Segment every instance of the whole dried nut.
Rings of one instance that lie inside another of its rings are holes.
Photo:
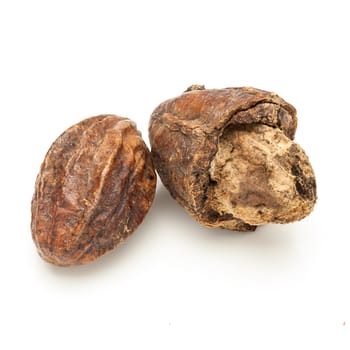
[[[200,223],[209,227],[218,227],[241,231],[252,231],[259,225],[270,223],[286,223],[302,219],[311,212],[316,200],[316,185],[315,176],[307,156],[298,144],[292,141],[297,127],[296,109],[274,93],[248,87],[205,90],[203,86],[196,85],[177,98],[171,99],[159,105],[152,114],[149,129],[149,134],[153,161],[163,183],[177,201]]]
[[[112,249],[125,240],[140,224],[151,206],[155,194],[156,176],[149,151],[136,128],[135,123],[126,118],[113,115],[101,115],[86,119],[66,130],[52,145],[46,155],[37,178],[32,203],[32,220],[31,224],[32,236],[41,257],[48,262],[56,265],[65,266],[89,263]]]

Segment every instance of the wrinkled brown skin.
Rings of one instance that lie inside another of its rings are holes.
[[[210,193],[216,184],[210,176],[210,167],[217,152],[220,138],[228,127],[237,127],[255,124],[264,124],[281,130],[288,139],[293,140],[297,126],[296,109],[274,93],[248,87],[205,90],[203,86],[194,86],[178,97],[166,101],[158,106],[150,117],[149,134],[153,161],[163,183],[170,192],[173,198],[182,206],[200,223],[208,227],[218,227],[240,231],[254,231],[257,226],[245,222],[229,213],[218,212],[211,201]],[[308,214],[316,200],[316,184],[312,175],[303,188],[299,188],[308,202],[307,209],[295,219],[300,219]],[[307,165],[307,171],[313,175],[311,166]],[[296,195],[300,197],[299,192],[295,190]]]
[[[128,119],[112,115],[102,115],[86,119],[66,130],[52,145],[46,155],[37,178],[32,203],[32,220],[31,224],[32,236],[41,257],[48,262],[60,266],[67,266],[89,263],[111,250],[126,239],[140,224],[151,206],[154,197],[156,182],[156,176],[149,151],[134,123]]]

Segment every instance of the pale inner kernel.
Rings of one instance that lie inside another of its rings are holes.
[[[299,145],[290,140],[280,129],[261,124],[250,124],[226,128],[219,141],[218,150],[210,168],[211,188],[210,193],[212,208],[221,215],[230,214],[235,218],[251,225],[259,225],[269,223],[285,223],[299,220],[307,215],[312,209],[315,198],[315,185],[313,172],[306,155]]]

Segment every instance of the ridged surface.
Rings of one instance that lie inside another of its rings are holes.
[[[149,128],[149,134],[153,161],[163,183],[174,197],[197,221],[206,226],[213,227],[219,227],[242,231],[254,231],[255,226],[232,214],[218,209],[212,202],[220,203],[220,198],[213,198],[217,181],[212,179],[210,175],[210,169],[218,149],[221,137],[226,129],[230,127],[258,124],[262,124],[281,130],[288,140],[293,140],[297,125],[296,111],[294,107],[274,93],[248,87],[204,90],[201,86],[198,91],[190,89],[178,97],[166,101],[158,106],[152,113]],[[312,207],[316,199],[315,180],[311,189],[310,187]]]
[[[126,118],[110,115],[102,115],[84,120],[65,131],[52,145],[47,153],[37,178],[32,204],[32,237],[42,258],[51,263],[63,266],[88,263],[111,250],[130,235],[141,222],[151,206],[154,197],[156,178],[150,154],[133,122]]]

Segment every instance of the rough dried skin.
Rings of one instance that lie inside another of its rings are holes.
[[[202,87],[188,89],[183,95],[165,102],[156,108],[151,117],[149,131],[153,161],[162,181],[172,195],[197,221],[206,226],[224,228],[242,231],[250,231],[255,229],[257,225],[268,223],[285,223],[301,219],[310,213],[316,200],[316,185],[314,173],[306,155],[299,145],[292,141],[297,127],[296,109],[275,94],[252,88],[234,88],[206,90]]]
[[[102,115],[84,120],[68,129],[54,142],[46,155],[37,178],[32,204],[32,236],[41,257],[52,264],[65,266],[88,263],[103,255],[125,240],[139,225],[151,206],[155,192],[156,178],[150,154],[133,122],[126,118],[110,115]]]

